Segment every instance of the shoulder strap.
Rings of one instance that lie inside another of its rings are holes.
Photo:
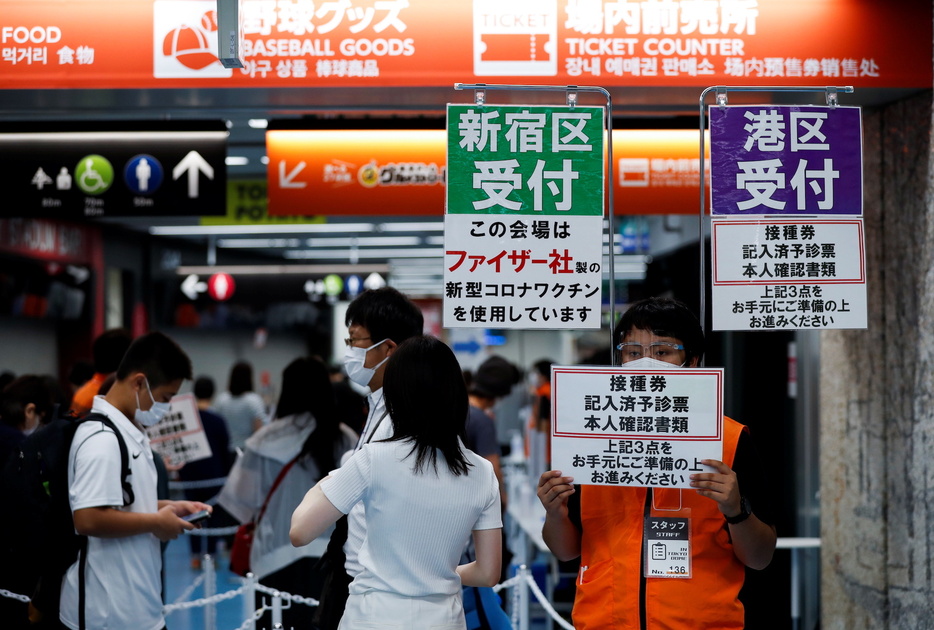
[[[264,515],[273,494],[281,483],[288,472],[291,468],[298,460],[300,456],[296,456],[285,465],[279,473],[271,487],[259,512],[254,522],[258,523]]]
[[[128,451],[126,444],[120,431],[110,418],[105,415],[100,413],[93,412],[77,422],[81,423],[92,421],[100,422],[112,430],[116,437],[121,457],[121,485],[123,493],[123,505],[127,506],[131,504],[135,501],[135,496],[129,478],[131,474]]]

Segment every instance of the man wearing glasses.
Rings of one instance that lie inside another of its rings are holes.
[[[776,542],[776,532],[759,460],[747,428],[729,418],[724,418],[723,460],[702,460],[717,471],[691,474],[691,489],[572,485],[574,480],[553,469],[541,475],[537,493],[547,512],[542,536],[559,561],[582,558],[572,615],[576,629],[617,628],[651,630],[661,628],[693,628],[743,629],[745,609],[737,597],[745,579],[745,567],[763,569],[770,563]],[[704,335],[698,321],[684,304],[670,299],[652,298],[632,304],[613,331],[621,366],[643,369],[699,366],[704,350]],[[691,577],[646,577],[647,534],[645,525],[661,515],[689,522]]]
[[[392,437],[392,421],[387,415],[382,389],[385,366],[389,357],[404,340],[422,334],[424,322],[420,309],[407,297],[389,286],[375,290],[367,290],[349,304],[345,319],[348,330],[343,365],[349,379],[361,387],[368,387],[370,391],[367,400],[369,412],[355,449],[345,455],[345,459],[368,442]],[[340,520],[328,546],[327,559],[331,563],[330,572],[316,615],[316,625],[323,630],[336,629],[344,610],[350,582],[363,570],[357,558],[367,531],[363,502],[359,502],[347,516],[344,525]]]

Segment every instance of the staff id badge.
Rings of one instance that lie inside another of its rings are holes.
[[[652,514],[645,518],[643,537],[645,578],[692,578],[690,509],[684,509],[676,512],[678,516],[663,516]]]

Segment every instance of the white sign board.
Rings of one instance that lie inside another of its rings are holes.
[[[712,217],[712,330],[758,330],[855,329],[867,327],[866,273],[863,222],[862,218],[818,219],[787,219],[762,217],[758,220]]]
[[[636,370],[621,367],[572,366],[552,366],[552,468],[575,478],[575,483],[632,487],[690,488],[690,474],[700,472],[713,472],[712,468],[699,464],[702,459],[723,459],[723,368],[683,368]]]
[[[443,320],[446,327],[469,326],[532,329],[599,328],[601,323],[601,301],[603,216],[544,217],[533,219],[448,214],[445,218],[445,295]]]
[[[202,425],[195,398],[191,393],[172,397],[170,410],[160,423],[146,429],[153,449],[168,460],[174,466],[211,457],[212,452]]]

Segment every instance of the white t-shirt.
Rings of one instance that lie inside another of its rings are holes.
[[[212,406],[215,411],[224,418],[227,424],[229,435],[229,449],[243,448],[247,438],[253,433],[254,419],[259,418],[265,420],[266,414],[265,405],[261,396],[255,392],[250,391],[234,397],[228,392],[221,393],[217,398]]]
[[[85,610],[87,628],[106,629],[159,630],[164,626],[161,577],[162,558],[159,539],[151,533],[118,538],[88,537]],[[92,410],[108,416],[121,432],[127,448],[131,474],[129,478],[135,496],[134,503],[124,508],[121,481],[121,460],[119,447],[111,430],[100,422],[87,421],[78,428],[69,453],[68,467],[69,495],[72,511],[85,508],[106,506],[137,513],[153,513],[158,511],[157,474],[148,437],[100,395],[94,398]],[[60,619],[67,626],[75,630],[79,629],[78,566],[77,562],[68,569],[62,586]]]
[[[299,453],[305,441],[316,427],[316,420],[309,412],[274,420],[247,439],[243,455],[237,459],[219,496],[219,503],[242,523],[249,522],[257,516],[275,480],[284,466]],[[289,541],[289,529],[292,514],[307,492],[327,471],[319,471],[312,457],[306,457],[292,467],[271,497],[265,514],[257,525],[251,550],[251,571],[260,579],[291,564],[304,557],[321,557],[326,549],[333,527],[308,545],[296,548]],[[335,451],[335,461],[339,461],[342,454],[353,449],[357,436],[348,426],[340,424],[341,436]]]
[[[351,510],[348,516],[348,528],[347,539],[344,545],[345,561],[345,570],[350,577],[354,578],[363,570],[358,558],[359,552],[366,536],[367,526],[364,502],[358,502]],[[382,440],[392,436],[393,426],[386,409],[382,389],[378,389],[368,396],[369,412],[356,447],[358,449],[369,442]],[[342,466],[353,453],[346,453],[341,463]]]
[[[459,594],[462,586],[455,569],[473,530],[502,528],[498,483],[490,462],[461,446],[471,466],[467,475],[454,476],[439,452],[437,473],[429,463],[419,474],[414,473],[415,455],[409,456],[414,443],[407,441],[371,442],[360,449],[338,470],[320,484],[325,495],[339,511],[346,513],[360,500],[366,507],[366,536],[358,557],[362,570],[350,586],[350,594],[361,594],[372,590],[388,592],[410,597]]]

